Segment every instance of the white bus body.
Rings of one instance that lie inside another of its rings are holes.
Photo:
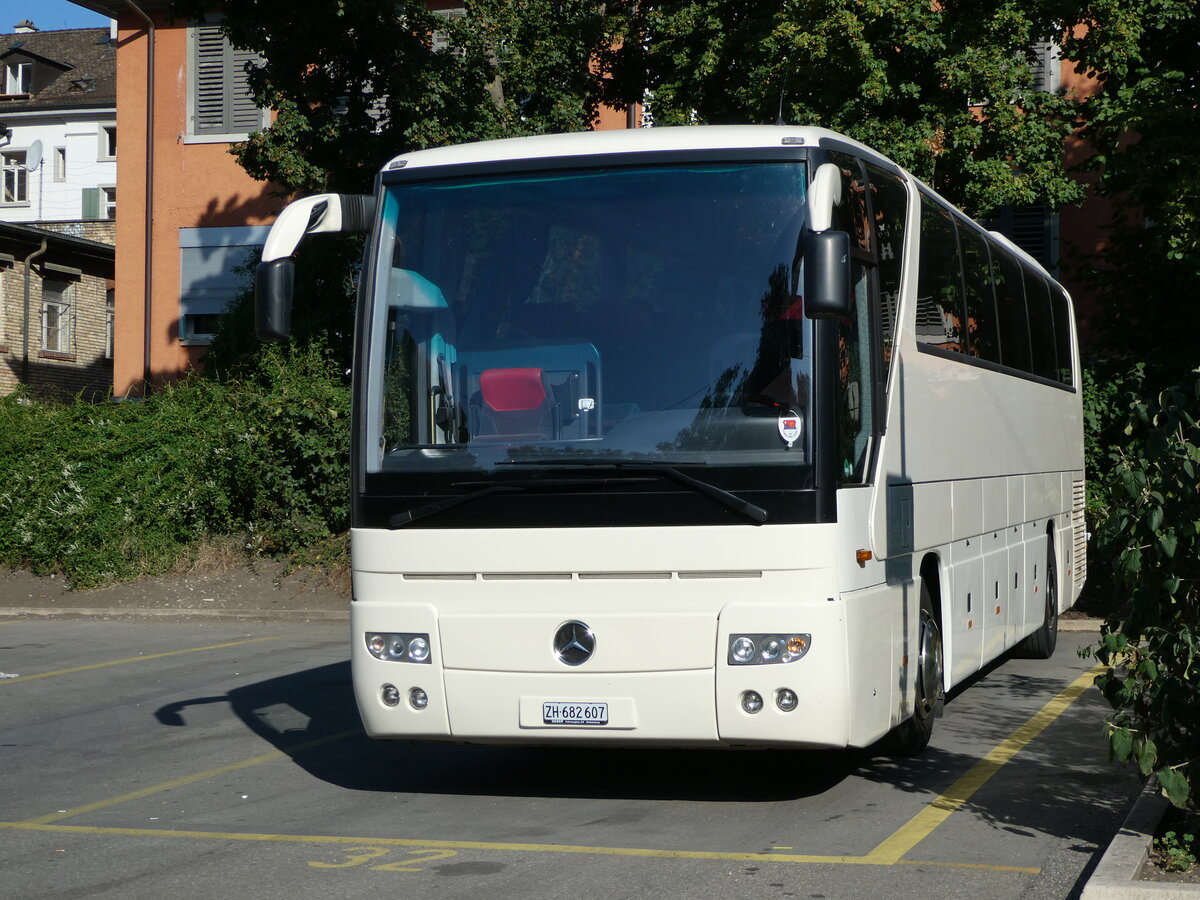
[[[864,747],[893,732],[902,751],[923,747],[944,692],[1013,648],[1043,657],[1053,651],[1058,613],[1074,604],[1084,579],[1082,392],[1073,314],[1067,294],[1028,256],[967,220],[883,156],[838,134],[808,127],[681,127],[539,137],[414,152],[391,161],[378,178],[360,301],[355,367],[352,678],[366,732],[378,738],[487,742]],[[838,313],[804,302],[806,234],[847,233],[849,305]],[[305,231],[345,230],[368,219],[329,196],[281,216],[263,266],[280,265]]]

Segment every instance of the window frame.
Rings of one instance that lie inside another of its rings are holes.
[[[111,125],[100,125],[98,129],[98,138],[97,161],[115,161],[117,157],[117,145],[116,124]]]
[[[33,62],[29,60],[6,63],[5,68],[5,94],[11,96],[28,95],[32,94],[33,68]],[[15,83],[17,90],[12,89]]]
[[[3,195],[0,195],[0,206],[11,207],[26,206],[30,205],[29,190],[29,173],[26,168],[27,150],[23,149],[18,150],[5,148],[0,154],[0,167],[3,171]],[[10,175],[13,179],[13,199],[9,199],[10,187]],[[24,194],[17,198],[15,194]]]
[[[40,340],[40,353],[63,355],[73,355],[74,337],[75,282],[57,278],[43,278],[41,285]],[[57,346],[50,346],[50,329],[48,313],[52,307],[58,311],[54,325]],[[53,284],[62,284],[63,288],[58,299],[52,299],[47,292],[47,286]]]

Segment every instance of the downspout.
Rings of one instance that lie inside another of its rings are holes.
[[[47,251],[48,245],[47,240],[43,238],[39,249],[30,254],[24,261],[24,296],[23,327],[23,347],[22,384],[29,385],[29,346],[30,324],[30,305],[31,265],[34,260],[42,255]]]
[[[143,394],[148,388],[151,377],[151,340],[152,286],[154,183],[154,101],[155,79],[155,27],[152,19],[131,0],[125,0],[127,6],[144,20],[148,39],[146,93],[145,203],[144,222],[144,316],[143,353]]]

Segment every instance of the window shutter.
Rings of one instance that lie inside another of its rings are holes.
[[[247,65],[257,65],[259,61],[258,55],[250,51],[234,50],[230,48],[232,63],[232,74],[228,96],[228,105],[231,128],[233,132],[248,132],[260,129],[263,121],[262,112],[255,102],[249,87],[249,79],[246,69]]]
[[[100,218],[101,202],[101,196],[102,192],[100,188],[84,188],[82,191],[82,219],[87,220],[96,220]]]
[[[198,135],[244,133],[259,129],[262,124],[262,112],[255,104],[249,89],[245,65],[257,63],[259,58],[256,53],[232,48],[219,25],[202,25],[194,28],[195,46],[193,97],[194,105],[193,133]]]

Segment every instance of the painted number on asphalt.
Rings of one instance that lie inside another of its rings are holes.
[[[410,872],[422,871],[421,866],[436,861],[456,856],[458,851],[442,849],[422,848],[402,851],[407,859],[368,866],[375,871]],[[389,848],[373,847],[351,847],[344,851],[345,860],[338,862],[309,861],[308,865],[313,868],[326,869],[348,868],[361,866],[395,852]]]

